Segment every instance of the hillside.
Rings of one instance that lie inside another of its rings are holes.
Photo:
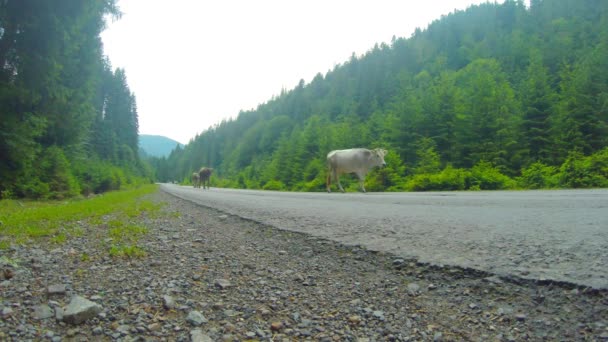
[[[388,150],[387,168],[368,176],[366,189],[376,191],[583,187],[608,187],[608,112],[605,107],[608,93],[608,2],[596,0],[532,0],[529,9],[522,1],[508,0],[501,4],[487,3],[443,16],[423,30],[417,30],[410,38],[396,38],[390,43],[373,46],[364,56],[355,56],[324,75],[319,73],[308,85],[304,82],[250,111],[240,113],[238,118],[220,124],[200,135],[183,149],[171,155],[166,165],[156,165],[160,179],[182,179],[202,165],[215,167],[219,186],[307,191],[322,191],[325,177],[325,156],[330,150],[357,147],[382,147]]]
[[[171,152],[177,146],[183,147],[184,145],[176,141],[166,137],[157,135],[139,135],[139,146],[141,150],[143,150],[146,155],[156,157],[167,157]]]

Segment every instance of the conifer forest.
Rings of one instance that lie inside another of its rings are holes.
[[[203,166],[214,167],[211,185],[217,187],[301,191],[324,191],[327,173],[326,156],[330,150],[360,147],[388,149],[387,167],[373,171],[366,179],[367,191],[475,190],[608,187],[608,0],[507,0],[501,3],[485,3],[445,15],[407,37],[393,37],[392,42],[373,45],[365,54],[352,57],[307,83],[303,80],[251,110],[241,111],[237,117],[205,128],[184,147],[177,146],[168,157],[143,157],[138,154],[138,118],[136,98],[125,81],[128,70],[112,69],[103,51],[99,36],[108,17],[121,17],[114,0],[94,1],[3,1],[0,3],[0,148],[0,191],[3,197],[59,198],[101,192],[150,181],[190,183],[190,174]],[[357,184],[355,178],[343,177],[348,191],[355,191]]]

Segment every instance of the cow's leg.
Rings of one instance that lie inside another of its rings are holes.
[[[334,174],[336,175],[336,180],[338,185],[341,192],[344,193],[345,191],[342,186],[340,180],[340,178],[339,173]]]
[[[357,175],[359,179],[359,187],[362,192],[366,193],[366,191],[364,187],[364,180],[366,175],[365,174],[361,174],[357,173]]]
[[[326,188],[328,193],[331,193],[331,183],[332,171],[330,170],[328,170],[327,175],[326,184]]]

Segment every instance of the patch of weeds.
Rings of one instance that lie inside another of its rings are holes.
[[[149,216],[154,217],[159,217],[160,209],[162,208],[162,204],[144,200],[132,203],[132,205],[125,208],[124,213],[127,217],[132,218],[139,217],[142,213],[146,212]]]
[[[7,240],[0,240],[0,250],[7,250],[11,247],[11,243]]]
[[[181,213],[179,212],[173,212],[169,214],[169,217],[172,218],[179,218],[181,217]]]
[[[146,256],[146,252],[140,247],[135,245],[112,245],[109,252],[110,256],[116,258],[142,258]]]
[[[67,237],[66,233],[63,232],[56,235],[51,238],[51,242],[58,244],[62,244],[66,242],[67,238]]]
[[[82,269],[77,269],[74,274],[76,278],[83,278],[86,274],[86,270]]]
[[[19,259],[13,259],[6,256],[0,256],[0,265],[8,265],[14,268],[18,268]]]
[[[80,260],[83,262],[87,262],[91,260],[91,258],[89,254],[85,252],[84,251],[81,255]]]
[[[111,238],[115,241],[122,242],[138,242],[139,238],[148,232],[148,229],[142,226],[131,224],[126,223],[122,221],[117,220],[113,220],[108,223],[109,230],[108,233]]]
[[[104,215],[125,215],[129,217],[137,217],[144,212],[152,212],[155,216],[163,205],[141,200],[143,196],[157,191],[158,185],[147,185],[139,188],[126,191],[109,192],[89,199],[75,199],[67,201],[17,201],[8,199],[0,200],[0,236],[8,236],[13,242],[18,241],[23,243],[41,238],[57,238],[57,230],[79,220],[85,220],[97,225],[102,224]],[[84,230],[76,230],[75,234],[85,235]]]

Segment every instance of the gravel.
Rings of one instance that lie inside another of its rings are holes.
[[[426,264],[385,253],[369,251],[359,246],[349,246],[299,233],[284,231],[191,203],[161,192],[151,196],[152,200],[165,202],[164,215],[137,219],[150,230],[138,244],[147,252],[147,257],[136,259],[116,259],[109,256],[107,245],[98,232],[104,227],[82,224],[83,235],[59,245],[43,242],[30,246],[16,246],[0,252],[0,341],[240,341],[251,340],[274,341],[310,340],[321,341],[433,341],[487,340],[506,341],[535,340],[608,340],[608,291],[582,287],[563,282],[537,281],[501,276],[471,269]],[[74,319],[74,300],[89,308]]]

